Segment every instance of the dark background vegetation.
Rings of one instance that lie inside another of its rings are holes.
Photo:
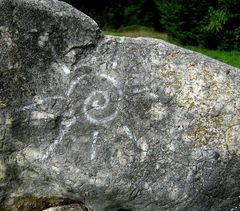
[[[63,0],[72,5],[91,17],[97,22],[102,30],[114,30],[128,26],[144,26],[151,27],[158,31],[167,33],[171,38],[184,45],[191,45],[203,47],[211,49],[226,50],[240,50],[240,0],[103,0],[99,1],[95,0]]]

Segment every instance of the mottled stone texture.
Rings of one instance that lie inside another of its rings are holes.
[[[55,0],[0,0],[0,204],[0,210],[37,210],[80,202],[96,211],[126,209],[134,211],[184,210],[239,210],[240,201],[240,70],[198,54],[156,39],[115,37],[103,36],[96,23],[87,16],[66,4]]]

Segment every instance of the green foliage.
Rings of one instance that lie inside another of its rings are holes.
[[[107,0],[102,0],[101,2],[94,0],[80,0],[82,1],[76,0],[64,0],[64,1],[69,3],[94,19],[99,25],[102,29],[108,28],[112,29],[114,28],[118,28],[122,26],[124,18],[123,15],[123,11],[127,2],[127,0],[119,0],[115,1]]]
[[[213,7],[209,7],[208,12],[208,14],[204,17],[206,24],[203,28],[202,30],[207,32],[216,31],[214,32],[219,32],[224,29],[223,28],[223,27],[228,19],[228,17],[225,11],[217,9],[215,11]]]
[[[233,66],[236,67],[240,68],[240,52],[238,51],[229,51],[211,50],[205,49],[197,47],[191,46],[186,46],[186,48],[187,48],[194,51],[204,54],[210,57],[218,60]]]
[[[218,60],[233,66],[240,68],[240,51],[231,51],[229,52],[217,50],[209,50],[205,48],[201,48],[193,46],[183,46],[178,43],[172,41],[170,37],[165,33],[161,33],[156,31],[151,28],[134,26],[132,27],[125,27],[115,31],[105,31],[104,33],[108,35],[118,36],[139,37],[150,37],[162,39],[169,42],[173,42],[173,43],[197,52],[201,53]]]
[[[236,50],[240,49],[240,12],[239,14],[240,8],[240,1],[236,0],[218,0],[218,7],[215,8],[211,7],[209,8],[208,13],[204,18],[202,26],[202,31],[206,38],[204,41],[205,46],[212,46],[209,44],[213,39],[215,42],[214,48],[226,50]]]
[[[201,45],[200,41],[205,38],[204,37],[200,27],[205,15],[207,15],[208,9],[210,5],[209,1],[207,0],[198,1],[194,0],[172,0],[168,1],[164,0],[155,0],[158,7],[159,11],[162,15],[159,21],[163,26],[165,31],[175,39],[179,41],[184,44],[195,45]]]
[[[124,9],[123,13],[124,15],[124,26],[129,25],[147,25],[150,27],[152,27],[153,26],[151,22],[153,19],[155,14],[154,13],[155,6],[152,0],[129,0],[131,1],[127,1],[126,6]]]
[[[103,0],[100,2],[96,0],[64,0],[76,7],[94,19],[103,30],[111,29],[117,29],[128,26],[135,25],[151,27],[159,31],[167,33],[172,39],[185,45],[190,45],[201,46],[212,49],[233,50],[240,50],[240,0],[186,0],[114,0]]]
[[[175,39],[184,44],[208,47],[214,49],[235,50],[240,49],[239,31],[240,23],[240,0],[215,0],[211,1],[205,0],[200,1],[194,0],[155,0],[156,4],[161,15],[159,22],[163,25],[164,30]]]

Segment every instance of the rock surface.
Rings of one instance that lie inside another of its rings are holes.
[[[156,39],[114,37],[102,35],[96,23],[88,17],[65,3],[54,0],[0,0],[0,162],[0,210],[38,210],[60,205],[82,202],[95,211],[110,210],[153,211],[164,210],[237,210],[240,202],[240,70],[201,55]]]
[[[86,208],[78,204],[71,204],[69,205],[61,206],[53,207],[43,210],[44,211],[93,211],[91,210]]]

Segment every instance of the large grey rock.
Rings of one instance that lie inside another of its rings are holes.
[[[37,210],[64,204],[70,204],[81,201],[96,211],[124,209],[136,211],[173,210],[236,210],[240,203],[240,70],[198,54],[167,43],[163,41],[154,39],[103,36],[95,22],[85,15],[65,3],[54,0],[0,0],[0,171],[0,194],[1,210]]]

